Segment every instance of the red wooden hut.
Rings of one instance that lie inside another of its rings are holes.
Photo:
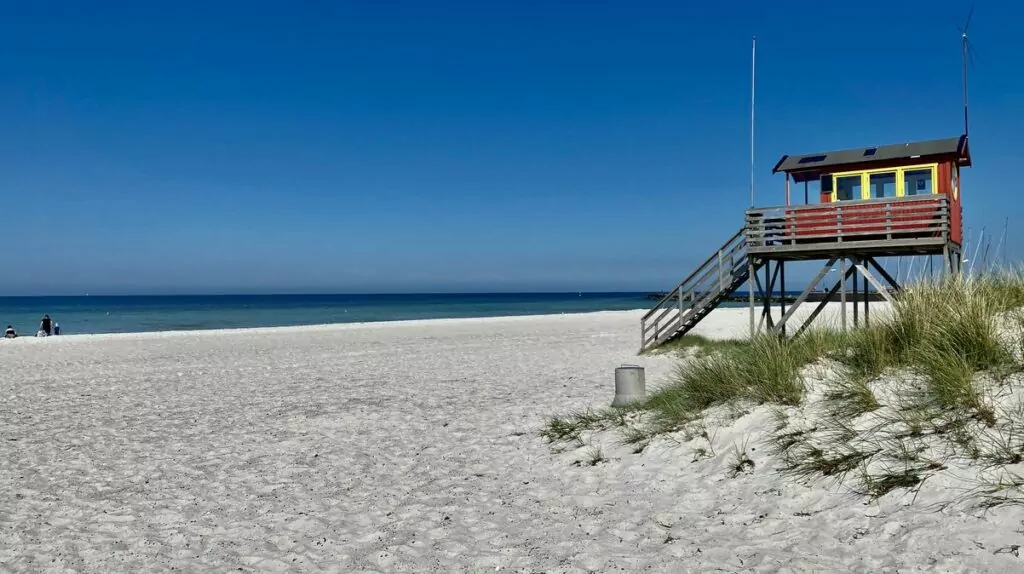
[[[785,221],[778,236],[791,244],[826,241],[861,240],[924,237],[937,232],[933,222],[938,220],[948,205],[949,239],[958,245],[962,243],[962,211],[960,197],[960,169],[972,165],[966,136],[952,138],[782,157],[773,169],[773,173],[786,173],[786,200]],[[810,204],[812,185],[821,201],[818,205],[794,206],[791,202],[792,183],[803,184],[804,204]]]

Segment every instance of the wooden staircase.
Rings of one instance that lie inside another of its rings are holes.
[[[741,285],[749,279],[749,258],[747,253],[744,229],[742,228],[675,288],[659,301],[641,320],[641,352],[645,351],[684,335],[727,298]],[[754,269],[761,267],[759,262]]]

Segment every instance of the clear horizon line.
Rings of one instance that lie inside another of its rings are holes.
[[[411,296],[434,295],[558,295],[585,294],[650,294],[664,292],[660,290],[575,290],[571,291],[557,290],[527,290],[523,291],[423,291],[349,292],[289,292],[285,291],[251,292],[172,292],[126,293],[103,292],[95,294],[88,293],[68,294],[0,294],[0,298],[60,298],[83,297],[230,297],[251,296],[255,297],[266,296]]]

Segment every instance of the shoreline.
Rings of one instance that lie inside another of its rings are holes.
[[[574,312],[540,313],[513,315],[466,317],[443,317],[424,319],[402,319],[332,323],[227,328],[121,332],[113,333],[76,333],[45,337],[38,337],[33,334],[20,335],[15,339],[0,339],[0,346],[6,342],[16,342],[27,339],[45,341],[53,339],[62,340],[91,340],[157,338],[181,336],[238,334],[264,334],[306,332],[330,332],[361,328],[376,327],[395,328],[417,326],[444,325],[456,323],[477,324],[488,322],[517,321],[527,321],[548,318],[635,314],[648,312],[648,307],[623,310],[607,310]],[[638,330],[640,316],[636,320]]]
[[[391,319],[345,322],[248,327],[95,333],[72,333],[49,337],[37,337],[33,334],[20,335],[15,339],[0,339],[0,345],[29,339],[41,342],[53,339],[79,341],[121,339],[147,339],[204,336],[220,336],[228,334],[289,334],[305,332],[327,333],[341,331],[372,328],[397,329],[404,327],[422,327],[455,324],[477,325],[492,322],[526,322],[549,318],[559,318],[615,316],[635,315],[638,342],[641,316],[651,310],[647,307],[639,307],[634,309],[623,309],[570,312],[534,313],[529,314],[464,317],[444,317],[417,319]],[[690,334],[706,336],[713,339],[732,338],[731,329],[721,329],[722,324],[716,321],[699,323]],[[840,303],[830,301],[823,309],[816,323],[838,329]],[[738,313],[744,321],[748,313],[747,306],[730,306],[726,304],[713,311],[719,318]],[[809,314],[813,306],[808,305],[794,316],[793,320],[799,320]],[[887,312],[888,304],[884,301],[872,306],[872,312]],[[847,316],[852,319],[852,304],[848,302]],[[746,337],[748,333],[742,332],[739,337]]]

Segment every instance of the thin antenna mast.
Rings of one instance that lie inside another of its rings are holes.
[[[962,84],[965,131],[965,136],[969,137],[968,99],[967,80],[967,61],[968,55],[967,51],[968,47],[967,40],[967,35],[966,30],[962,32],[962,73],[963,77]]]
[[[968,39],[968,30],[973,12],[975,6],[972,5],[964,26],[961,30],[962,52],[962,74],[963,78],[962,82],[964,119],[965,126],[964,131],[965,136],[969,136],[968,105],[968,60],[973,58],[974,51]]]
[[[752,39],[752,55],[751,78],[751,109],[750,132],[750,205],[753,209],[755,201],[754,197],[755,187],[754,178],[755,180],[754,145],[755,106],[756,52],[756,35]]]

